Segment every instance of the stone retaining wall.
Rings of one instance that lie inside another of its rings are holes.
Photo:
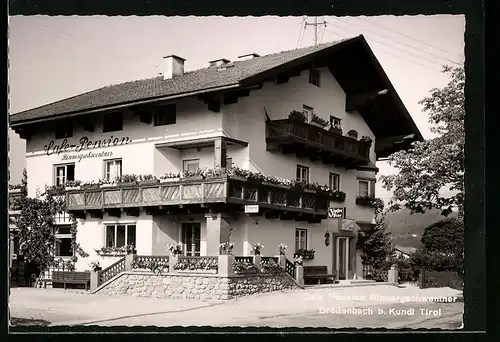
[[[124,272],[122,275],[96,292],[97,294],[114,295],[128,295],[142,297],[170,298],[175,299],[224,300],[259,293],[292,289],[299,288],[295,282],[287,275],[283,273],[274,275],[266,274],[238,275],[226,277],[215,274],[188,274],[170,273],[159,275],[154,274],[150,272]]]

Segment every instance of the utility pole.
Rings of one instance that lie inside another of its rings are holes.
[[[316,16],[314,17],[314,21],[315,22],[311,23],[306,22],[305,24],[306,28],[308,26],[314,26],[314,45],[318,45],[318,28],[320,25],[324,25],[326,27],[327,22],[323,20],[322,22],[318,22],[318,17]]]

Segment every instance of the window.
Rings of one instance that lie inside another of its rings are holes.
[[[318,87],[320,86],[320,73],[318,69],[312,68],[309,71],[309,83],[310,83]]]
[[[56,122],[55,134],[55,138],[58,139],[72,137],[73,135],[73,122],[69,120],[62,120]]]
[[[307,249],[307,230],[305,229],[296,229],[295,246],[295,251],[296,251],[300,249]]]
[[[183,171],[185,172],[189,171],[193,171],[197,169],[199,169],[199,159],[193,159],[189,160],[184,160],[183,163]]]
[[[157,126],[175,124],[176,122],[176,105],[174,104],[170,104],[168,105],[156,108],[154,115],[154,125]]]
[[[127,245],[131,245],[136,246],[136,224],[118,224],[114,225],[106,225],[106,247],[122,247]]]
[[[341,119],[338,118],[333,116],[330,116],[330,126],[337,129],[341,129]]]
[[[70,226],[57,226],[55,233],[55,257],[69,257],[73,256],[72,239],[71,230]]]
[[[297,164],[296,179],[297,181],[302,182],[308,182],[309,180],[309,168],[304,166],[298,165]]]
[[[54,184],[57,186],[63,185],[68,181],[74,181],[75,179],[75,164],[67,164],[65,165],[56,165],[55,168],[55,179]]]
[[[313,117],[314,112],[313,108],[305,105],[303,105],[303,113],[307,119],[307,122],[311,122],[311,121]]]
[[[358,189],[358,196],[363,197],[371,196],[370,195],[370,181],[368,180],[359,180],[358,183],[359,184]]]
[[[226,168],[228,169],[233,167],[233,162],[232,158],[226,158]]]
[[[103,122],[103,133],[123,130],[123,115],[120,111],[115,113],[109,113],[104,115]]]
[[[329,185],[330,189],[336,190],[340,190],[339,183],[340,176],[339,175],[334,173],[330,173],[329,176]]]
[[[121,177],[122,175],[122,160],[120,159],[115,159],[113,160],[108,160],[104,161],[105,163],[104,178],[109,181],[111,181]]]

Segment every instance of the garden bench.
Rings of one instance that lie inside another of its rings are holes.
[[[329,274],[328,274],[327,270],[327,266],[304,266],[303,269],[303,274],[304,282],[307,283],[307,280],[317,280],[317,284],[321,284],[322,280],[325,283],[330,280],[333,284],[335,282],[336,274],[337,273]]]
[[[52,283],[64,284],[64,289],[66,289],[67,284],[81,284],[85,285],[85,290],[88,290],[90,286],[90,272],[64,271],[53,271],[52,279]]]

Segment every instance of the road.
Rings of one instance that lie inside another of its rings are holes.
[[[142,326],[187,326],[296,327],[357,328],[429,328],[456,329],[462,324],[463,302],[440,303],[430,302],[409,302],[403,303],[399,300],[381,300],[370,296],[421,296],[425,297],[442,296],[456,296],[458,292],[451,289],[407,289],[390,286],[366,286],[354,288],[319,288],[262,294],[229,301],[204,301],[102,296],[68,290],[52,289],[12,289],[10,301],[11,318],[46,320],[54,325]]]

